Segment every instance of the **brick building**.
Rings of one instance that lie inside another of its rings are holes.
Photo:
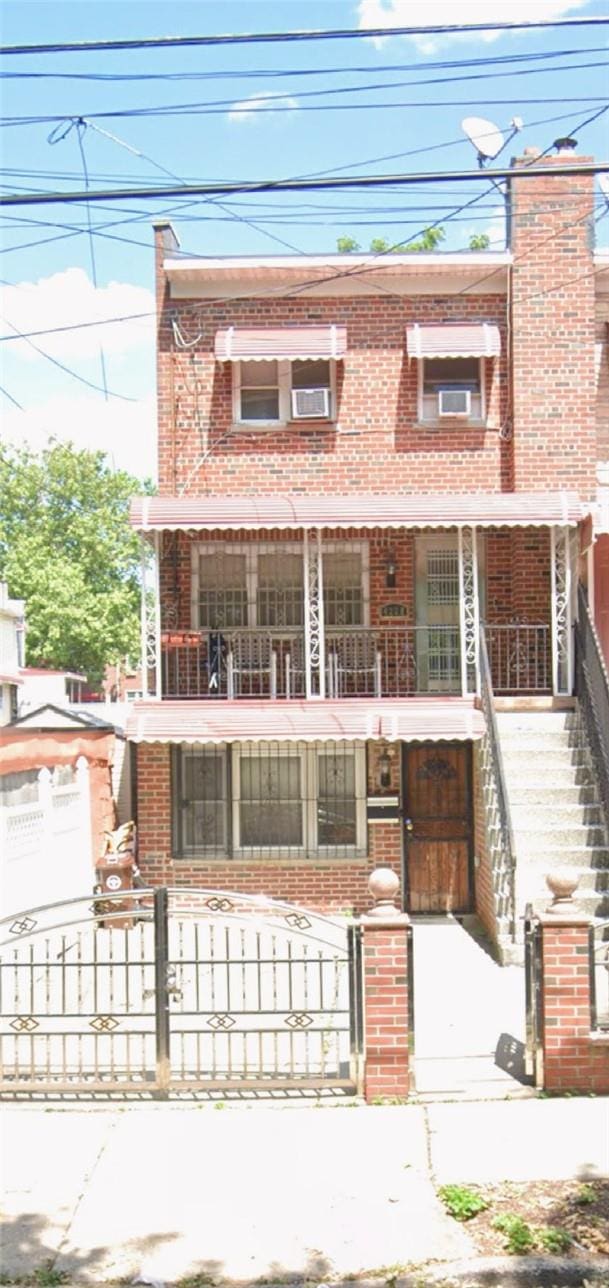
[[[476,911],[499,939],[518,915],[492,709],[567,710],[579,716],[573,636],[580,582],[609,655],[609,505],[604,495],[609,457],[608,278],[593,245],[594,176],[554,174],[564,155],[542,158],[543,175],[512,178],[509,193],[510,250],[499,252],[197,259],[182,255],[170,224],[157,225],[159,495],[133,502],[132,521],[143,537],[143,701],[134,703],[127,732],[135,745],[141,872],[150,882],[260,892],[321,909],[362,911],[370,870],[382,864],[399,871],[410,912]]]

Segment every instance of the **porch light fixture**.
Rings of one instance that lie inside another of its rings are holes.
[[[392,755],[386,748],[381,754],[378,761],[378,784],[380,789],[388,789],[391,785],[391,769]]]
[[[386,559],[386,587],[389,589],[394,589],[396,585],[396,560],[393,552],[389,552]]]

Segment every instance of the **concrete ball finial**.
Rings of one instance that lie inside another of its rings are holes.
[[[368,890],[374,904],[368,915],[389,917],[399,915],[400,910],[396,903],[396,898],[400,883],[399,878],[391,868],[377,868],[371,873],[368,883]]]
[[[573,896],[579,882],[579,874],[571,868],[561,868],[553,871],[546,876],[546,883],[553,896],[552,903],[547,907],[548,912],[557,914],[568,913],[573,910],[575,906]]]

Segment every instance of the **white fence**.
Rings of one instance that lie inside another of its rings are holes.
[[[16,804],[0,803],[0,904],[3,915],[34,905],[55,901],[86,893],[93,887],[89,770],[86,758],[80,757],[73,772],[69,774],[64,767],[42,768],[25,794],[31,798]]]

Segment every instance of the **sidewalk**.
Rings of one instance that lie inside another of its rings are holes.
[[[435,1195],[434,1182],[609,1177],[609,1099],[560,1099],[368,1108],[360,1105],[246,1104],[179,1104],[53,1107],[14,1105],[2,1106],[2,1169],[6,1212],[2,1265],[4,1276],[25,1276],[46,1263],[89,1285],[140,1274],[170,1282],[197,1271],[219,1279],[331,1278],[420,1263],[468,1258],[474,1252],[467,1230],[447,1217]]]

